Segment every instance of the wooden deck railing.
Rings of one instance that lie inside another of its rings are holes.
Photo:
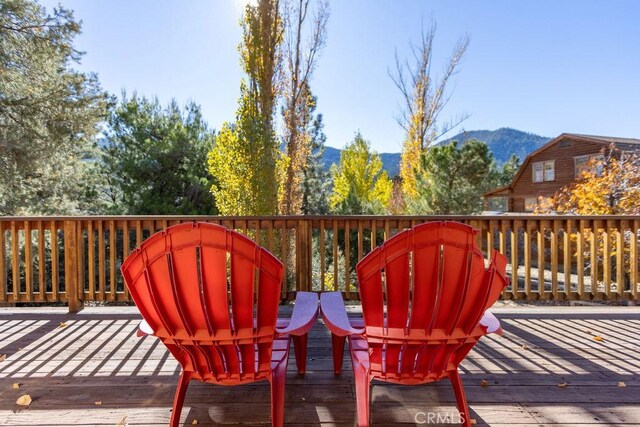
[[[486,254],[494,248],[505,254],[510,262],[508,269],[511,281],[503,294],[503,299],[592,300],[638,299],[640,254],[638,250],[640,223],[639,216],[558,216],[503,215],[493,216],[410,217],[406,216],[306,216],[272,217],[122,216],[92,217],[0,217],[0,303],[45,303],[68,302],[70,311],[78,311],[84,301],[130,301],[119,271],[121,262],[131,250],[153,233],[174,224],[190,221],[208,221],[238,230],[269,249],[282,260],[286,267],[282,297],[287,298],[296,290],[340,290],[349,299],[359,298],[353,266],[370,250],[402,229],[424,222],[436,220],[453,220],[467,223],[481,230],[477,241]]]

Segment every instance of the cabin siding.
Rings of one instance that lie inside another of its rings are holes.
[[[553,197],[558,190],[574,181],[574,157],[585,155],[598,155],[605,145],[591,142],[579,141],[565,138],[531,157],[526,165],[524,165],[524,170],[517,180],[512,185],[512,192],[510,196],[514,199],[514,212],[525,212],[525,198],[532,197]],[[533,182],[533,163],[542,162],[550,160],[555,161],[555,176],[553,181]]]

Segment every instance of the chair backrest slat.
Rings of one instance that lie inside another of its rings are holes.
[[[203,246],[200,251],[201,257],[201,272],[203,284],[203,292],[206,311],[215,336],[217,336],[219,331],[223,332],[231,330],[231,325],[229,313],[229,298],[227,284],[227,254],[225,249],[217,247]]]

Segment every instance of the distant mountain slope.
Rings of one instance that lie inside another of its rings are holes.
[[[527,155],[552,139],[550,138],[509,128],[501,128],[494,131],[485,130],[465,131],[438,143],[439,144],[446,144],[455,140],[461,143],[469,139],[476,139],[486,143],[492,152],[497,163],[501,164],[508,160],[511,154],[515,154],[522,162]]]
[[[439,142],[438,144],[445,144],[455,140],[461,143],[469,139],[476,139],[487,143],[495,158],[497,163],[500,165],[506,161],[512,154],[516,154],[522,162],[527,155],[552,139],[550,138],[509,128],[501,128],[494,131],[482,130],[465,131],[445,140]],[[400,153],[380,153],[384,168],[391,177],[398,175],[399,171]],[[340,155],[341,150],[327,146],[323,158],[323,165],[328,170],[333,163],[339,163]]]

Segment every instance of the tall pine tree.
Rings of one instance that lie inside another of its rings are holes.
[[[310,153],[308,157],[307,164],[303,171],[303,179],[302,186],[303,190],[302,213],[306,215],[324,215],[329,213],[329,198],[330,176],[328,172],[324,167],[322,160],[325,150],[326,136],[323,131],[324,124],[322,114],[318,114],[315,118],[311,130],[311,136]]]
[[[2,0],[0,4],[0,215],[41,214],[63,214],[92,212],[95,195],[93,163],[85,160],[95,156],[95,143],[99,124],[105,116],[107,96],[101,89],[95,74],[77,72],[76,67],[83,55],[74,46],[74,39],[82,30],[71,11],[60,7],[54,8],[50,13],[35,1],[25,0]]]

